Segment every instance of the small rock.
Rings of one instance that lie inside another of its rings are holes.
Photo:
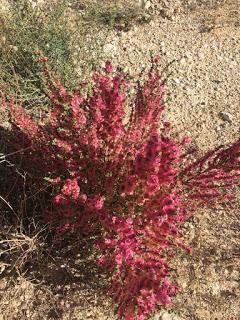
[[[159,319],[160,320],[178,320],[178,319],[180,320],[176,315],[168,313],[169,312],[164,312]]]
[[[192,241],[195,237],[195,230],[193,229],[192,228],[189,232],[188,237],[189,241]]]
[[[146,1],[144,4],[144,9],[147,10],[151,7],[151,2],[150,1]]]
[[[174,21],[175,20],[175,16],[171,15],[168,15],[167,17],[170,21]]]
[[[110,56],[114,56],[116,54],[117,50],[116,46],[114,44],[108,43],[104,45],[103,49],[104,53]]]
[[[233,117],[230,113],[224,112],[220,112],[219,116],[220,116],[221,119],[230,123],[232,122],[233,118]]]
[[[182,282],[181,285],[182,289],[186,289],[188,287],[188,283],[186,282]]]
[[[212,286],[212,291],[213,295],[218,295],[220,292],[220,287],[218,283],[213,283]]]
[[[153,20],[152,19],[149,23],[149,25],[153,27],[155,25],[155,21]]]
[[[192,60],[192,53],[188,51],[188,53],[187,51],[185,55],[188,60]]]
[[[239,282],[237,281],[232,281],[231,283],[231,287],[234,288],[239,288]]]
[[[60,302],[59,302],[61,306],[64,306],[65,305],[65,301],[62,299],[61,298]]]
[[[186,63],[186,59],[185,58],[181,58],[180,61],[181,64],[185,64]]]
[[[92,311],[88,311],[86,314],[87,318],[91,318],[93,315]]]

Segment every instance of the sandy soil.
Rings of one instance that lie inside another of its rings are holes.
[[[179,134],[187,133],[201,152],[217,145],[229,143],[239,136],[240,110],[239,100],[240,92],[240,4],[238,0],[220,1],[184,1],[170,1],[148,1],[144,3],[148,14],[155,14],[150,24],[136,26],[129,31],[115,31],[108,34],[103,51],[104,56],[113,60],[114,64],[119,65],[133,76],[148,64],[150,52],[161,52],[163,67],[169,65],[167,74],[171,74],[168,79],[169,107],[166,116],[175,126],[175,132]],[[181,289],[170,310],[160,310],[152,319],[159,320],[238,320],[240,315],[239,296],[239,254],[238,250],[240,201],[213,211],[199,211],[192,220],[186,223],[186,238],[193,247],[193,254],[189,256],[179,252],[174,263],[175,277]],[[41,270],[34,273],[33,279],[22,276],[15,278],[8,276],[0,280],[0,319],[6,320],[21,319],[33,319],[114,320],[114,307],[106,297],[103,288],[107,280],[96,269],[92,268],[91,258],[83,254],[77,254],[71,248],[64,254],[54,254],[41,265]]]

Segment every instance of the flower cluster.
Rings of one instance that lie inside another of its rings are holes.
[[[177,285],[171,282],[169,262],[173,255],[175,245],[190,250],[181,240],[180,226],[199,204],[211,206],[218,201],[229,200],[231,188],[239,183],[240,171],[240,139],[227,148],[220,147],[210,152],[197,161],[191,161],[185,146],[190,142],[188,136],[179,142],[171,138],[171,131],[169,123],[161,121],[161,116],[164,109],[165,89],[164,80],[158,72],[157,57],[153,62],[146,82],[138,85],[135,98],[128,103],[128,91],[129,84],[124,74],[114,74],[111,63],[107,62],[103,73],[94,73],[92,81],[92,91],[85,95],[79,90],[70,93],[58,80],[49,82],[50,113],[42,123],[32,120],[21,107],[14,107],[9,103],[13,130],[16,137],[18,147],[27,150],[24,157],[26,166],[36,177],[50,181],[55,192],[52,202],[52,209],[47,218],[58,224],[58,231],[63,233],[69,229],[80,232],[86,237],[97,229],[99,237],[97,243],[100,253],[99,264],[112,273],[112,284],[109,292],[118,306],[119,317],[128,320],[143,320],[154,311],[157,305],[169,305],[177,289]]]

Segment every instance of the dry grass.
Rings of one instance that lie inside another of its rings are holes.
[[[11,232],[11,229],[6,227],[0,231],[1,240],[0,241],[0,248],[1,268],[2,272],[8,269],[8,272],[12,272],[14,269],[20,275],[25,266],[29,261],[33,261],[35,259],[40,259],[41,253],[41,248],[40,235],[42,231],[38,231],[35,235],[31,236],[27,235],[22,232],[15,231]]]

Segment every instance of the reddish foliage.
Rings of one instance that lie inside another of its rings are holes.
[[[21,107],[10,107],[12,120],[12,129],[16,136],[20,148],[32,148],[25,153],[25,160],[32,172],[40,178],[47,178],[53,185],[56,192],[53,202],[53,211],[47,216],[59,224],[58,232],[63,232],[69,229],[87,234],[95,230],[101,230],[98,245],[101,255],[99,262],[106,270],[112,272],[112,285],[109,291],[119,307],[119,318],[143,320],[160,304],[165,306],[171,304],[171,297],[175,295],[177,287],[169,279],[169,260],[173,255],[174,245],[191,250],[181,242],[180,226],[198,205],[212,206],[216,202],[228,200],[231,188],[239,183],[240,169],[240,139],[228,148],[220,147],[208,153],[198,161],[191,162],[183,147],[190,141],[187,137],[181,142],[171,139],[169,123],[160,122],[164,107],[164,81],[161,77],[157,67],[158,56],[152,63],[147,82],[138,86],[135,100],[131,107],[129,119],[125,121],[127,100],[126,89],[129,85],[123,74],[113,75],[110,62],[106,63],[105,74],[93,74],[93,92],[86,97],[78,91],[70,93],[57,81],[50,82],[50,97],[52,108],[49,116],[42,125],[31,119]]]

